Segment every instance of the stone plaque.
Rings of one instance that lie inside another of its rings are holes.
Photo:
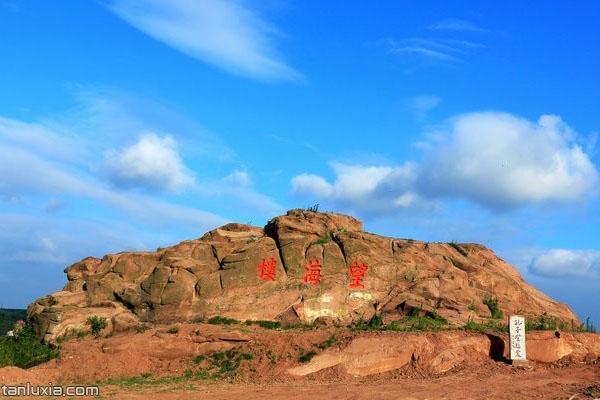
[[[521,316],[515,316],[510,316],[509,325],[509,331],[510,355],[510,359],[513,360],[522,361],[526,360],[526,350],[525,327],[525,318]]]

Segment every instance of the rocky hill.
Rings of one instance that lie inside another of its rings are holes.
[[[566,305],[556,302],[524,281],[517,270],[482,245],[429,243],[406,239],[396,239],[365,232],[361,222],[349,216],[339,214],[292,210],[285,215],[274,218],[263,228],[239,224],[228,224],[195,239],[153,252],[129,252],[107,255],[101,259],[88,257],[65,269],[68,281],[63,290],[41,298],[28,307],[28,318],[34,323],[38,335],[48,342],[83,328],[88,317],[94,315],[107,318],[109,330],[120,331],[134,329],[142,323],[185,321],[223,316],[244,320],[277,320],[287,324],[309,323],[320,320],[343,324],[369,319],[376,314],[388,322],[410,313],[425,313],[442,316],[452,324],[463,324],[468,321],[489,318],[495,301],[504,317],[515,313],[531,316],[548,315],[569,324],[579,324],[577,317]]]

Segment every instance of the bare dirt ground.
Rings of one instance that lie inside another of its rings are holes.
[[[240,383],[228,384],[218,383],[205,385],[201,384],[123,389],[112,387],[102,388],[102,398],[137,399],[194,399],[217,400],[225,399],[258,400],[308,399],[312,400],[363,399],[527,399],[587,399],[600,398],[600,371],[598,366],[575,366],[564,368],[537,367],[530,371],[517,370],[507,365],[486,366],[480,370],[464,370],[445,376],[434,378],[399,378],[388,381],[357,380],[352,382],[322,383],[309,382],[301,383],[249,384]]]
[[[357,332],[332,327],[308,330],[279,331],[244,325],[222,326],[203,324],[178,324],[176,333],[172,326],[163,326],[140,333],[117,334],[112,337],[73,339],[63,344],[60,358],[27,370],[12,367],[0,369],[0,384],[25,383],[43,385],[49,382],[62,385],[79,384],[99,384],[101,393],[100,399],[233,399],[248,400],[311,399],[531,399],[600,399],[600,359],[597,355],[578,360],[567,357],[553,363],[531,363],[529,370],[512,367],[507,361],[479,355],[461,355],[461,362],[449,370],[441,372],[422,367],[418,362],[411,362],[400,368],[358,377],[348,374],[340,364],[305,376],[293,376],[287,371],[300,365],[299,356],[312,349],[319,353],[346,349],[355,339],[384,340],[388,343],[406,343],[413,336],[426,337],[431,344],[445,343],[449,338],[460,340],[477,338],[483,335],[464,331],[409,333],[383,332]],[[210,355],[229,350],[238,355],[251,354],[251,358],[239,362],[234,372],[215,376]],[[193,362],[197,354],[206,354],[206,360]],[[325,348],[317,347],[335,337]],[[210,375],[196,375],[211,368]]]

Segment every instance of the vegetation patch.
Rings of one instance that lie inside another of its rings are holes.
[[[503,318],[503,314],[498,305],[499,301],[497,297],[490,296],[483,299],[483,304],[487,306],[490,311],[492,320],[493,319],[501,319]]]
[[[18,324],[13,331],[14,336],[8,337],[0,337],[0,367],[13,366],[26,369],[58,357],[59,351],[41,343],[35,335],[33,326],[24,324]]]
[[[248,325],[257,325],[263,328],[268,329],[280,329],[282,324],[278,321],[258,320],[248,320],[243,324]]]
[[[193,381],[194,380],[217,380],[227,378],[232,378],[237,372],[242,362],[250,360],[254,357],[252,353],[246,353],[233,350],[222,352],[217,352],[213,353],[208,356],[200,355],[194,359],[194,364],[200,364],[207,363],[207,367],[196,369],[186,369],[181,375],[160,377],[155,378],[149,373],[145,373],[134,377],[114,378],[95,382],[99,385],[117,385],[122,387],[169,384]]]
[[[90,326],[90,328],[91,332],[94,336],[99,337],[102,330],[107,327],[108,323],[106,318],[94,315],[89,317],[86,321],[86,324]]]
[[[455,249],[455,250],[465,257],[468,257],[468,255],[467,251],[462,248],[458,243],[454,242],[452,242],[446,243]]]
[[[298,357],[298,361],[302,363],[306,363],[310,361],[313,357],[317,355],[317,354],[315,351],[311,350],[310,351],[303,353]]]
[[[215,325],[227,325],[238,324],[241,322],[238,320],[221,316],[216,316],[209,319],[208,319],[207,323]]]
[[[330,231],[328,231],[318,239],[312,243],[318,245],[323,245],[328,243],[332,241],[333,239],[333,233]]]
[[[508,325],[504,324],[500,321],[496,320],[490,320],[481,323],[470,320],[463,326],[463,330],[474,332],[483,333],[491,331],[495,332],[508,333],[509,329]]]
[[[354,331],[393,331],[400,332],[423,331],[437,331],[450,329],[447,320],[440,316],[435,312],[429,312],[422,316],[418,314],[422,311],[417,307],[412,309],[410,315],[404,317],[398,320],[393,321],[388,324],[384,324],[380,317],[375,316],[368,321],[361,320],[354,323],[349,328]]]
[[[209,361],[209,366],[206,370],[212,378],[217,379],[234,376],[243,361],[252,360],[254,357],[252,353],[241,353],[235,350],[229,350],[224,352],[218,352],[212,353],[208,359]]]
[[[335,335],[331,335],[328,339],[323,342],[316,345],[316,347],[322,350],[326,349],[330,347],[334,344],[336,343],[337,339]]]

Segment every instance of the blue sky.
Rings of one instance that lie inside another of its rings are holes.
[[[320,203],[320,209],[351,213],[364,220],[368,231],[423,240],[481,242],[518,267],[526,279],[554,297],[569,303],[581,317],[589,316],[600,323],[599,159],[596,141],[600,127],[600,52],[598,47],[600,6],[597,2],[447,2],[236,1],[130,0],[61,2],[0,0],[0,305],[19,308],[64,284],[63,268],[84,256],[124,250],[151,249],[191,238],[230,220],[260,225],[287,209]]]

